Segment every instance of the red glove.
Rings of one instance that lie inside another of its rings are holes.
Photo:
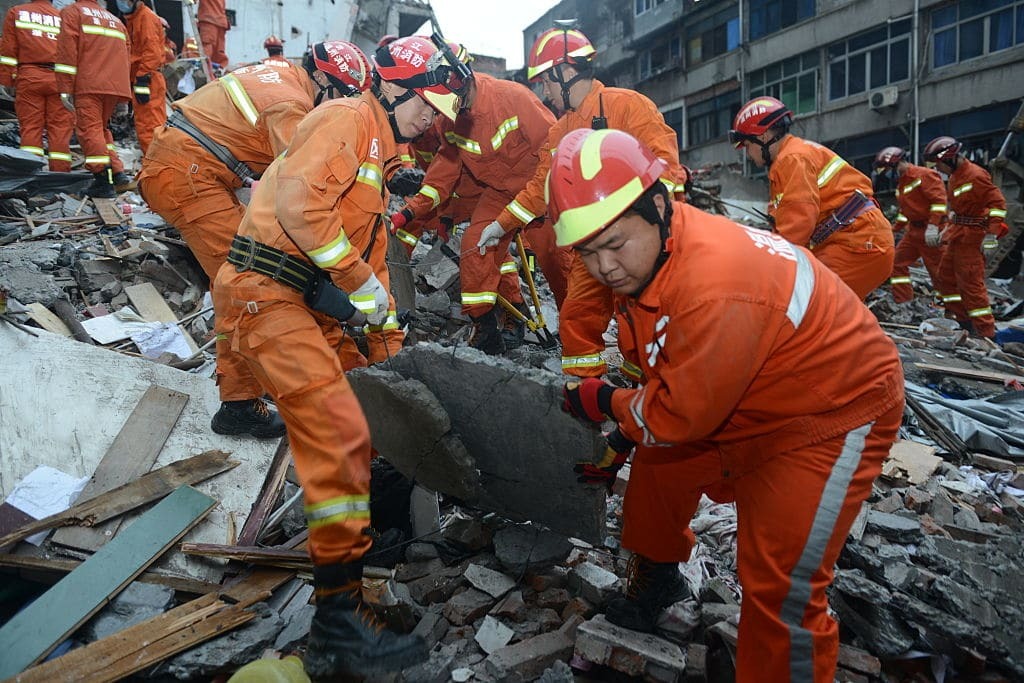
[[[414,214],[406,207],[400,211],[393,214],[389,217],[390,225],[391,223],[390,231],[393,236],[397,231],[403,228],[414,218]]]
[[[618,472],[627,460],[636,444],[623,435],[618,427],[606,435],[607,445],[604,455],[600,461],[596,463],[585,462],[575,464],[574,471],[578,474],[577,481],[586,484],[604,484],[611,493]]]
[[[1006,236],[1009,232],[1009,228],[1005,222],[1006,221],[1000,221],[996,226],[996,230],[990,232],[995,235],[997,239],[1001,239]]]
[[[568,382],[563,389],[564,399],[562,407],[563,411],[583,421],[598,425],[609,419],[614,417],[612,411],[612,396],[616,387],[596,378],[586,378],[581,382]]]

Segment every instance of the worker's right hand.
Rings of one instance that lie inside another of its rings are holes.
[[[350,301],[357,309],[365,315],[367,324],[372,325],[381,325],[386,319],[388,315],[389,300],[388,293],[375,274],[371,273],[365,282],[357,289],[349,294]]]
[[[390,231],[392,235],[396,234],[398,230],[403,229],[415,216],[407,206],[389,217],[390,227]]]
[[[61,93],[60,97],[61,103],[64,107],[64,108],[73,113],[75,112],[74,100],[72,95],[65,93]]]
[[[941,233],[938,226],[933,224],[929,224],[926,229],[925,234],[925,242],[928,247],[938,247],[941,243]]]
[[[563,411],[581,420],[592,424],[599,425],[613,416],[611,411],[612,395],[617,387],[596,378],[589,377],[580,382],[572,381],[566,383],[563,389],[564,400],[562,407]]]
[[[585,462],[577,463],[574,467],[578,482],[588,484],[604,484],[610,494],[614,485],[618,472],[626,462],[636,444],[625,436],[618,427],[606,434],[606,448],[602,459],[596,463]]]
[[[141,75],[136,78],[133,88],[134,97],[137,102],[144,105],[150,101],[150,93],[151,75],[146,75]]]
[[[485,254],[487,249],[497,247],[500,241],[505,235],[505,230],[497,221],[493,221],[484,228],[478,241],[477,246],[481,255]]]

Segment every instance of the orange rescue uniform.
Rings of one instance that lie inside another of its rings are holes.
[[[990,174],[983,168],[962,157],[947,182],[947,198],[952,220],[943,237],[946,247],[939,268],[946,289],[941,291],[948,312],[964,326],[973,329],[979,336],[991,338],[995,336],[995,323],[985,283],[985,261],[981,246],[987,233],[998,234],[1006,216],[1006,199],[993,183]]]
[[[54,72],[56,48],[60,27],[60,14],[48,0],[37,0],[29,3],[13,6],[7,12],[0,44],[0,85],[16,88],[15,107],[20,129],[20,149],[46,159],[47,154],[43,147],[43,137],[45,129],[49,150],[49,167],[51,171],[67,172],[71,170],[70,139],[74,125],[74,114],[62,106]]]
[[[226,13],[225,0],[200,0],[197,15],[199,35],[206,57],[212,62],[217,64],[222,68],[228,68],[228,57],[225,52],[225,33],[230,28]]]
[[[545,188],[553,151],[566,134],[576,129],[592,127],[594,117],[604,116],[610,129],[628,132],[669,165],[663,181],[671,193],[682,195],[688,174],[680,164],[677,137],[651,100],[636,91],[606,86],[594,79],[592,88],[576,110],[566,112],[552,126],[538,155],[539,162],[528,184],[502,212],[497,220],[507,232],[530,222],[545,213]],[[608,371],[602,353],[605,349],[603,335],[612,316],[612,293],[591,276],[581,260],[573,255],[566,299],[559,307],[559,333],[562,344],[562,370],[568,374],[579,376],[599,376]],[[636,380],[635,369],[625,366],[622,371]]]
[[[508,251],[514,235],[508,232],[497,247],[481,256],[475,247],[484,228],[493,222],[531,177],[538,162],[537,154],[554,119],[549,110],[523,85],[478,73],[474,77],[477,91],[471,109],[460,111],[456,121],[442,120],[440,126],[443,139],[426,175],[419,193],[409,201],[408,207],[416,217],[436,208],[451,196],[462,173],[468,173],[483,189],[463,238],[460,264],[463,312],[474,317],[482,315],[493,308],[498,294],[515,303],[522,302],[516,267]],[[546,221],[540,227],[527,231],[526,235],[559,305],[565,296],[565,277],[569,264],[567,250],[557,248],[551,223]]]
[[[131,98],[129,71],[130,57],[127,29],[116,16],[101,7],[93,0],[77,0],[60,11],[61,31],[58,38],[55,71],[59,92],[73,95],[76,115],[76,133],[85,156],[85,167],[94,174],[110,168],[114,174],[123,172],[123,166],[114,149],[113,139],[107,124],[117,104]]]
[[[316,566],[357,560],[371,544],[363,529],[369,526],[369,430],[359,403],[344,376],[337,349],[347,335],[336,320],[307,307],[300,292],[253,271],[238,272],[232,264],[223,265],[218,275],[213,293],[233,349],[242,354],[272,398],[286,424],[297,472],[304,491],[310,554]],[[369,250],[371,260],[385,257],[387,231],[378,228],[384,209],[383,177],[397,166],[395,142],[384,108],[368,93],[359,98],[331,100],[318,107],[299,125],[288,151],[268,168],[255,192],[238,234],[314,263],[327,272],[337,286],[350,293],[362,285],[375,270],[364,258]]]
[[[161,69],[165,62],[164,31],[159,16],[143,2],[138,2],[134,12],[126,16],[127,25],[131,46],[131,58],[130,75],[135,94],[148,94],[149,100],[145,103],[140,103],[137,98],[133,100],[135,126],[141,149],[145,154],[152,139],[154,129],[164,124],[166,120],[166,84]],[[140,76],[150,76],[150,81],[147,93],[145,86],[134,85]]]
[[[703,493],[721,501],[735,501],[738,519],[738,570],[743,589],[736,678],[740,683],[796,680],[832,683],[838,649],[838,627],[827,611],[826,587],[832,582],[834,562],[896,436],[903,410],[903,377],[897,352],[872,315],[838,277],[804,250],[775,235],[737,225],[681,203],[674,203],[668,261],[638,297],[616,296],[616,313],[625,348],[647,377],[645,387],[614,391],[611,407],[623,433],[637,444],[624,504],[623,546],[658,562],[687,561],[696,539],[688,525]]]
[[[828,219],[859,190],[867,197],[874,197],[870,179],[825,146],[790,135],[785,136],[769,169],[770,195],[769,212],[775,219],[775,231],[794,244],[807,247],[816,226]],[[894,242],[891,227],[880,210],[876,208],[859,215],[850,226],[840,229],[812,249],[814,255],[837,274],[862,300],[891,275],[894,258]]]
[[[940,292],[949,291],[940,277],[939,266],[943,251],[941,247],[929,247],[925,242],[925,232],[928,225],[943,227],[947,213],[945,185],[937,171],[911,164],[897,182],[896,193],[899,209],[894,225],[894,229],[906,228],[906,232],[896,248],[893,269],[890,279],[894,301],[900,303],[911,301],[914,296],[908,267],[922,258],[935,290]]]

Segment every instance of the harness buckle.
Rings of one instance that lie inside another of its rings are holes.
[[[253,237],[249,236],[235,236],[236,247],[240,244],[244,245],[244,251],[240,250],[242,264],[235,264],[236,272],[244,272],[252,269],[255,260],[257,244]]]

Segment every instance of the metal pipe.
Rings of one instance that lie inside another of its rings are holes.
[[[914,0],[914,7],[912,19],[912,52],[911,56],[913,80],[913,114],[912,137],[912,156],[915,165],[919,163],[919,150],[920,146],[919,133],[920,124],[919,105],[919,88],[920,74],[919,63],[920,25],[920,0]]]

